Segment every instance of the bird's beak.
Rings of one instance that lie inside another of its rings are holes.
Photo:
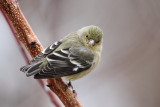
[[[94,40],[90,40],[89,43],[89,45],[94,46],[95,42]]]

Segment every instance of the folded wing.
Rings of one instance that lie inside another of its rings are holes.
[[[77,48],[72,48],[62,49],[59,51],[53,52],[53,53],[46,56],[47,63],[41,69],[34,77],[36,79],[53,78],[67,76],[79,73],[84,71],[90,68],[92,65],[93,60],[94,56],[92,52],[87,52],[90,50],[84,47],[79,47]],[[86,52],[86,56],[85,58],[85,54]],[[88,58],[89,56],[89,60]]]

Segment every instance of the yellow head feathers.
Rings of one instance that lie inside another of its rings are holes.
[[[94,48],[98,46],[96,45],[100,45],[102,42],[102,38],[103,34],[101,29],[99,27],[92,25],[90,26],[89,26],[82,28],[79,30],[78,29],[78,34],[80,38],[82,38],[85,45],[91,48]]]

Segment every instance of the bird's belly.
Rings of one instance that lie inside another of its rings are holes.
[[[92,71],[92,69],[88,69],[88,70],[81,72],[80,73],[68,76],[64,77],[68,80],[72,80],[70,81],[76,80],[80,78],[81,78],[86,75],[90,72]]]

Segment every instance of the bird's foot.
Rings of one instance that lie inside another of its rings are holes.
[[[76,98],[77,94],[77,93],[74,89],[73,92]]]
[[[69,83],[67,85],[66,90],[69,88],[71,88],[73,93],[76,95],[74,96],[77,96],[77,92],[73,89],[73,86],[70,80],[69,79]]]
[[[69,89],[70,87],[73,91],[73,86],[70,80],[69,81],[68,85],[67,83]]]

